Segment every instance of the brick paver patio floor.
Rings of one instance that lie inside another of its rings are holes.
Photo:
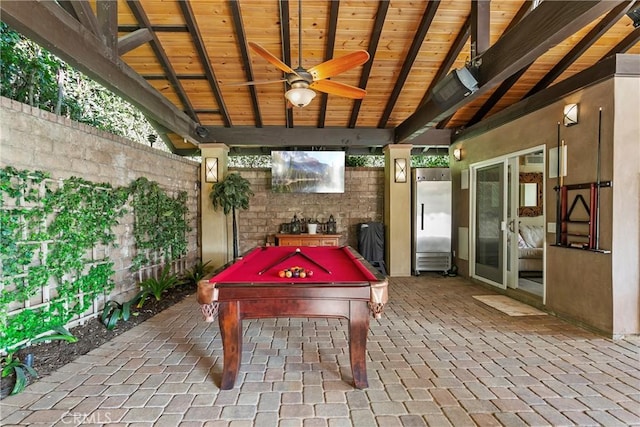
[[[447,278],[434,275],[391,279],[388,305],[382,319],[372,319],[368,343],[369,389],[359,390],[352,388],[347,343],[347,321],[339,319],[282,318],[244,321],[244,345],[241,370],[235,389],[224,392],[218,389],[222,368],[222,351],[218,323],[204,323],[193,296],[27,388],[22,394],[0,401],[1,425],[219,426],[241,427],[446,426],[528,426],[593,425],[616,426],[640,425],[640,339],[611,340],[569,324],[550,315],[510,317],[471,298],[493,292],[460,278]]]

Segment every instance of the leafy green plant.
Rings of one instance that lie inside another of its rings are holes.
[[[166,264],[162,272],[158,278],[149,278],[140,283],[141,291],[134,298],[134,300],[139,300],[137,306],[138,308],[142,307],[145,301],[152,295],[158,302],[162,299],[162,294],[181,283],[180,279],[177,275],[170,273],[170,264]]]
[[[23,362],[16,356],[14,352],[12,352],[0,358],[0,363],[3,367],[1,377],[5,378],[14,373],[15,375],[15,384],[10,394],[13,395],[18,394],[23,391],[28,383],[28,378],[27,374],[34,378],[38,377],[37,371],[31,366]]]
[[[201,262],[203,261],[198,261],[192,268],[185,272],[184,278],[187,283],[196,284],[209,273],[213,269],[207,265],[211,262],[210,260],[205,263]]]
[[[446,155],[412,155],[411,158],[411,167],[449,167],[449,157]]]
[[[18,394],[23,391],[28,384],[29,376],[33,378],[37,378],[39,373],[32,367],[31,363],[24,362],[17,356],[17,352],[26,347],[26,344],[8,351],[6,355],[0,358],[0,366],[2,366],[1,377],[5,378],[9,377],[12,373],[16,376],[14,386],[10,394],[13,395]],[[57,340],[61,340],[69,342],[77,342],[77,337],[73,336],[68,330],[63,327],[57,327],[52,331],[55,332],[29,341],[30,344],[44,341]]]
[[[95,253],[108,253],[108,248],[116,246],[115,228],[125,212],[130,195],[135,218],[134,233],[138,254],[133,261],[149,265],[148,254],[154,259],[175,260],[187,252],[188,215],[187,192],[181,192],[170,198],[155,182],[140,178],[128,187],[113,188],[109,183],[95,183],[76,177],[54,181],[45,172],[20,170],[7,166],[0,169],[0,326],[0,349],[10,347],[65,324],[88,310],[96,296],[108,294],[113,288],[114,263],[109,260],[107,255],[101,259],[94,258]],[[12,307],[29,300],[48,285],[56,291],[48,304],[16,310]]]
[[[128,188],[113,188],[107,183],[98,184],[74,177],[61,181],[52,181],[47,174],[37,171],[20,171],[9,166],[0,169],[0,282],[0,348],[7,348],[64,325],[75,316],[85,312],[96,295],[107,293],[113,288],[113,263],[105,259],[95,259],[91,250],[100,246],[115,246],[114,228],[125,211],[124,206],[128,196]],[[23,303],[47,286],[55,287],[55,293],[49,304],[10,313],[9,309],[14,302]]]
[[[51,53],[12,29],[2,22],[0,26],[0,95],[46,110],[135,141],[145,145],[149,144],[147,136],[156,132],[140,110],[73,68]],[[162,144],[155,144],[166,152],[167,148]]]
[[[143,177],[133,182],[130,187],[135,218],[134,236],[138,252],[132,262],[132,270],[137,271],[143,266],[151,265],[153,259],[159,258],[169,262],[177,259],[187,252],[187,240],[186,233],[191,230],[187,222],[188,209],[187,204],[187,192],[179,192],[176,197],[171,197],[155,182],[150,181]]]
[[[106,302],[101,315],[101,322],[105,325],[108,330],[113,330],[119,320],[127,321],[132,314],[131,309],[132,305],[137,301],[137,297],[133,299],[122,303],[112,300]]]
[[[254,194],[250,187],[250,182],[237,173],[230,173],[221,181],[214,184],[210,193],[210,197],[214,210],[222,209],[225,215],[232,213],[233,251],[233,258],[236,259],[239,253],[238,242],[239,241],[236,211],[238,209],[246,210],[249,206],[249,200]]]
[[[28,341],[32,344],[40,342],[50,341],[55,340],[65,341],[70,343],[74,343],[78,341],[77,337],[70,333],[71,332],[62,326],[57,326],[51,330],[52,333]]]

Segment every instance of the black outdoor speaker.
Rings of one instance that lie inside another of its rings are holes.
[[[478,83],[476,79],[468,68],[465,67],[460,69],[455,69],[439,82],[435,86],[432,93],[432,98],[439,106],[448,106],[453,105],[478,90]]]
[[[209,132],[207,128],[202,126],[197,126],[195,129],[195,133],[201,138],[206,138],[209,134]]]

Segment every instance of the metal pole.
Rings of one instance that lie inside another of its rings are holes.
[[[556,210],[556,245],[560,245],[561,241],[562,224],[561,214],[562,216],[561,203],[560,165],[561,146],[560,145],[560,122],[557,122],[557,178],[556,193],[557,197]]]
[[[602,106],[599,109],[598,134],[597,161],[596,199],[596,219],[595,217],[596,224],[595,231],[596,229],[595,245],[595,249],[599,251],[600,219],[600,196],[601,174],[601,142],[602,120]]]

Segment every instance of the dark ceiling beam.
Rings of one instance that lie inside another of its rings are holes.
[[[424,94],[419,106],[423,105],[429,98],[436,84],[440,82],[449,72],[470,36],[471,28],[471,16],[469,15],[449,50],[445,59],[438,70]],[[439,122],[435,127],[438,129],[444,129],[453,115],[450,115]]]
[[[468,16],[466,20],[451,46],[446,56],[427,89],[419,105],[423,105],[428,100],[435,85],[443,78],[447,75],[466,43],[470,36],[470,16]]]
[[[173,87],[186,112],[194,121],[198,121],[197,115],[194,111],[191,103],[184,90],[180,81],[177,77],[175,71],[171,65],[170,61],[159,40],[153,31],[151,31],[152,39],[150,45],[163,70],[167,74],[167,79]],[[137,21],[142,28],[151,28],[150,22],[140,2],[133,0],[127,0],[127,3]]]
[[[99,26],[102,37],[107,47],[117,56],[118,36],[117,28],[118,10],[118,2],[109,0],[97,0],[96,5],[98,26]]]
[[[635,1],[625,1],[614,8],[579,41],[545,76],[532,88],[527,93],[524,97],[530,96],[549,86],[572,64],[590,47],[612,27],[616,23],[625,15]]]
[[[465,127],[471,126],[483,119],[499,101],[512,87],[528,69],[531,65],[528,65],[517,72],[501,83],[498,87],[465,125]],[[501,36],[503,37],[530,12],[533,2],[529,0],[530,1],[525,1],[508,25]]]
[[[584,70],[546,89],[520,101],[494,114],[477,124],[461,131],[453,136],[454,140],[463,140],[478,136],[490,130],[495,129],[559,101],[576,92],[599,83],[617,75],[640,77],[640,55],[613,55]],[[548,126],[556,126],[557,121],[549,120]]]
[[[510,22],[502,33],[501,37],[503,37],[531,11],[533,6],[533,0],[525,0]]]
[[[189,32],[188,26],[184,25],[153,25],[148,29],[156,33],[167,32]],[[118,32],[133,32],[139,30],[141,27],[138,25],[118,25]]]
[[[90,32],[73,17],[55,2],[23,1],[17,2],[5,1],[0,3],[2,14],[2,20],[14,29],[53,53],[80,71],[139,108],[147,117],[156,121],[162,126],[175,132],[195,143],[199,140],[195,133],[196,123],[169,101],[119,58],[112,58],[109,51],[100,38]]]
[[[213,109],[197,108],[199,109],[195,109],[194,111],[199,114],[203,113],[210,114],[221,114],[221,111],[218,109]]]
[[[254,80],[251,62],[250,62],[245,31],[241,12],[239,2],[235,0],[229,0],[229,4],[231,11],[239,48],[241,53],[243,67],[245,72],[246,81],[250,82]],[[249,89],[251,100],[251,104],[254,115],[255,126],[259,128],[263,126],[257,95],[257,91],[255,85],[249,85],[247,88]]]
[[[470,24],[471,42],[471,61],[473,64],[477,57],[483,54],[490,46],[490,0],[475,0],[471,2]]]
[[[636,44],[640,39],[640,27],[637,27],[630,33],[599,60],[601,61],[615,54],[624,53]]]
[[[431,0],[427,4],[420,23],[417,29],[411,45],[408,51],[404,62],[397,79],[378,124],[378,128],[385,128],[402,89],[404,85],[430,26],[434,18],[440,2],[435,0]]]
[[[379,2],[377,11],[368,46],[368,52],[370,56],[370,60],[363,65],[362,73],[358,87],[365,89],[367,85],[382,31],[389,5],[389,0],[383,0]],[[355,128],[360,109],[363,101],[362,99],[355,99],[353,105],[348,125],[349,128]]]
[[[453,129],[440,129],[432,128],[412,140],[411,143],[414,147],[446,147],[447,150],[452,141],[453,133]]]
[[[266,126],[259,129],[249,126],[236,126],[232,128],[227,128],[216,126],[205,126],[209,133],[206,142],[218,142],[235,146],[272,146],[276,147],[289,146],[311,147],[316,146],[337,147],[379,145],[383,146],[393,142],[393,129],[362,128],[355,129],[335,128],[310,128],[306,127],[288,128],[277,126]]]
[[[60,2],[65,4],[65,10],[73,9],[73,14],[79,22],[96,36],[100,36],[101,34],[97,19],[88,1],[88,0],[63,0]]]
[[[498,86],[498,87],[475,113],[470,120],[466,123],[465,127],[472,126],[481,121],[512,87],[529,68],[530,64],[509,77]]]
[[[73,2],[70,0],[58,0],[58,4],[68,13],[75,19],[79,21],[78,17],[72,4]]]
[[[324,147],[333,148],[356,147],[383,147],[394,142],[393,129],[365,128],[348,129],[335,127],[315,128],[302,127],[298,128],[286,128],[279,126],[266,126],[260,129],[249,126],[236,126],[232,128],[227,128],[219,126],[204,126],[210,133],[204,142],[216,142],[239,147],[253,146],[276,147]],[[431,129],[416,140],[415,146],[446,146],[450,144],[452,134],[450,129]]]
[[[533,62],[544,53],[618,5],[623,0],[613,0],[609,1],[544,1],[535,9],[530,12],[510,33],[501,38],[488,50],[482,55],[482,65],[479,71],[479,86],[485,86],[493,82],[497,83],[504,80],[516,71]]]
[[[326,37],[327,44],[325,50],[324,61],[327,61],[333,58],[336,36],[339,7],[339,0],[330,1],[329,23]],[[318,128],[323,128],[325,123],[328,98],[328,93],[321,93],[320,106],[319,115],[317,125]]]
[[[622,0],[590,2],[569,1],[565,2],[545,1],[530,13],[507,34],[499,40],[482,55],[482,63],[479,69],[479,90],[452,105],[441,106],[429,100],[396,128],[397,142],[409,141],[483,94],[491,89],[525,66],[531,63],[555,45],[618,5]]]
[[[283,62],[294,69],[291,59],[290,25],[289,2],[288,0],[280,0],[279,5],[280,17],[282,56]],[[294,125],[293,113],[292,109],[287,100],[284,104],[286,121],[286,126],[291,129]],[[283,82],[284,90],[287,91],[289,87],[287,82]]]
[[[211,63],[198,26],[193,13],[190,2],[184,2],[180,1],[179,4],[184,17],[198,55],[200,61],[203,67],[206,77],[219,109],[225,126],[231,126],[231,120],[223,98]]]
[[[206,75],[202,74],[176,74],[177,78],[181,80],[205,80],[207,79]],[[167,80],[166,75],[162,74],[140,74],[146,80]]]
[[[147,28],[142,28],[133,32],[126,34],[118,39],[117,45],[118,55],[121,56],[130,51],[146,43],[151,41],[153,38],[151,31]],[[163,75],[163,78],[166,79],[166,76]]]

